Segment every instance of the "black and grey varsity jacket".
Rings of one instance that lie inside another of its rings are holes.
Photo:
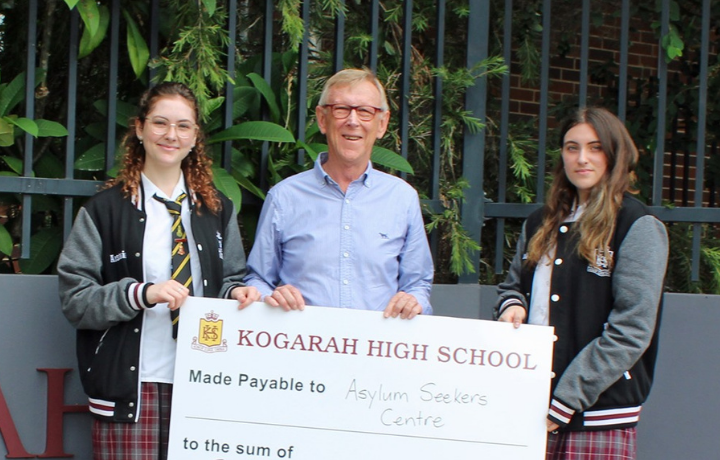
[[[59,292],[64,314],[77,330],[77,352],[79,371],[84,390],[89,397],[91,414],[101,419],[114,422],[136,422],[138,417],[140,341],[144,309],[153,307],[144,295],[149,284],[143,282],[143,243],[146,215],[143,209],[144,196],[132,201],[123,196],[119,185],[98,193],[81,208],[58,262]],[[244,252],[232,202],[220,193],[223,208],[215,215],[204,206],[200,209],[191,200],[191,226],[200,261],[205,297],[227,297],[232,288],[243,285],[242,280],[246,272]]]
[[[573,223],[564,223],[559,228],[550,288],[549,322],[558,338],[554,348],[552,394],[548,417],[564,430],[576,431],[609,429],[630,427],[637,425],[642,404],[648,396],[653,378],[657,349],[663,287],[668,255],[668,240],[664,225],[651,214],[645,205],[626,194],[619,212],[615,231],[610,247],[614,257],[614,266],[599,257],[594,267],[578,255],[576,248],[577,233],[572,231]],[[524,224],[517,251],[506,280],[498,286],[499,299],[496,309],[496,317],[511,305],[522,305],[527,311],[531,301],[534,269],[523,264],[527,251],[527,243],[542,223],[542,209],[531,215]]]

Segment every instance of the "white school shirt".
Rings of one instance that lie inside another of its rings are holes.
[[[529,312],[528,323],[538,325],[549,325],[550,286],[552,277],[553,263],[551,262],[555,259],[556,248],[552,247],[549,253],[543,256],[536,266],[532,286],[531,302]],[[580,218],[584,209],[584,205],[579,205],[566,218],[563,222],[574,222]]]
[[[155,194],[163,198],[173,200],[182,193],[188,193],[188,197],[183,200],[181,212],[182,223],[186,231],[190,253],[191,272],[193,277],[194,296],[203,296],[203,289],[199,258],[192,232],[190,217],[190,194],[187,190],[182,174],[172,193],[172,198],[167,196],[143,174],[141,174],[144,196],[144,207],[146,214],[146,225],[143,240],[143,266],[145,282],[160,283],[170,279],[172,267],[172,243],[170,233],[174,219],[164,204],[153,198]],[[176,348],[176,340],[172,338],[172,330],[169,310],[166,303],[159,303],[153,307],[145,310],[141,338],[140,365],[140,381],[147,382],[172,383],[173,379]]]

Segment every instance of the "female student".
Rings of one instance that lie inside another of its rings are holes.
[[[176,343],[175,339],[179,309],[189,295],[237,299],[240,309],[259,299],[258,291],[241,283],[245,272],[245,258],[233,204],[212,185],[211,161],[205,154],[204,137],[198,125],[199,112],[196,100],[190,89],[183,84],[168,82],[153,87],[142,96],[138,115],[124,140],[125,152],[124,164],[118,176],[81,208],[58,264],[60,298],[64,314],[77,330],[77,352],[81,379],[94,419],[92,436],[95,460],[166,459]]]
[[[561,160],[554,171],[554,177],[545,206],[531,215],[524,224],[515,255],[505,282],[500,284],[496,315],[500,321],[554,326],[557,339],[554,350],[552,392],[547,423],[548,437],[547,460],[636,459],[636,429],[642,405],[648,395],[653,379],[664,277],[668,258],[668,241],[664,225],[649,213],[646,207],[630,195],[638,152],[624,125],[612,113],[600,108],[584,108],[576,111],[561,129]]]

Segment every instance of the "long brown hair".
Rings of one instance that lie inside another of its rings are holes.
[[[194,112],[196,123],[199,123],[199,110],[197,100],[191,90],[185,84],[174,82],[164,82],[147,90],[141,97],[136,118],[130,121],[128,131],[124,137],[123,142],[125,152],[123,160],[123,166],[117,177],[108,181],[107,186],[121,183],[124,195],[129,198],[138,196],[138,190],[145,163],[145,150],[136,133],[135,120],[144,124],[147,115],[151,111],[159,99],[173,97],[182,97],[189,103]],[[205,137],[203,131],[199,127],[195,145],[181,164],[181,169],[188,187],[198,197],[197,206],[206,205],[211,212],[216,213],[221,209],[221,202],[214,186],[211,168],[212,161],[205,153]]]
[[[638,160],[638,150],[623,123],[615,115],[603,108],[582,108],[577,110],[563,124],[560,133],[560,145],[563,146],[566,133],[576,125],[587,124],[593,128],[597,135],[607,160],[607,169],[603,177],[590,191],[586,206],[574,230],[579,236],[577,247],[578,254],[592,265],[596,264],[596,251],[602,252],[612,266],[612,259],[607,250],[615,228],[617,214],[622,204],[624,192],[632,192],[632,185],[635,180],[634,170]],[[542,225],[529,242],[527,263],[533,266],[556,245],[558,228],[572,210],[573,205],[578,199],[577,188],[567,179],[562,158],[553,170],[554,177],[544,209]]]

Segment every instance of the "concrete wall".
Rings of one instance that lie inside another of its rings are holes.
[[[75,371],[74,332],[61,314],[57,294],[57,278],[52,276],[0,275],[0,418],[5,400],[10,416],[0,419],[0,458],[34,458],[44,454],[54,441],[47,439],[58,433],[58,420],[51,420],[48,430],[48,406],[48,402],[47,373],[37,369],[73,369],[64,378],[64,393],[60,398],[66,412],[61,418],[64,452],[78,459],[90,459],[90,415],[70,412],[86,402]],[[683,295],[668,294],[661,331],[661,345],[655,384],[650,398],[644,408],[639,429],[639,458],[651,460],[674,460],[680,458],[699,460],[720,458],[720,436],[716,433],[720,422],[720,398],[716,393],[720,376],[720,296]],[[471,318],[490,319],[496,291],[493,286],[435,285],[432,300],[437,315]],[[8,437],[15,428],[20,441],[28,456],[8,456]]]

